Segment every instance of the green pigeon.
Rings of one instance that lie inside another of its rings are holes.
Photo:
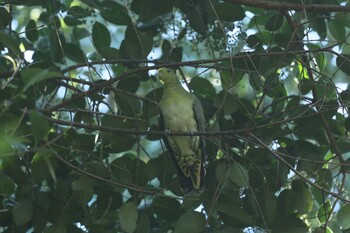
[[[199,136],[192,136],[190,132],[205,131],[205,119],[202,106],[200,100],[194,95],[186,91],[181,84],[175,72],[168,68],[161,68],[157,71],[161,82],[164,84],[164,93],[160,102],[159,103],[160,114],[159,119],[159,123],[161,130],[178,132],[188,132],[189,136],[177,136],[165,135],[163,138],[169,154],[175,165],[180,186],[185,195],[193,191],[195,194],[199,194],[203,191],[205,186],[204,182],[205,172],[205,141]]]

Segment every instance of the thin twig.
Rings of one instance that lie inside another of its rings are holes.
[[[247,6],[260,8],[268,10],[285,11],[296,11],[319,12],[350,12],[350,6],[345,6],[330,4],[310,4],[292,3],[288,3],[283,1],[279,1],[273,2],[274,1],[254,0],[226,0],[226,2],[243,5]]]

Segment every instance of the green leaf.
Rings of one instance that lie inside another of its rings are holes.
[[[89,30],[88,32],[85,28],[81,28],[75,27],[73,29],[73,36],[74,40],[72,41],[79,41],[81,39],[88,37],[90,35]]]
[[[198,77],[194,77],[193,79],[192,77],[190,84],[189,82],[189,87],[193,90],[195,94],[200,96],[207,97],[211,97],[215,95],[216,94],[215,90],[213,86],[207,79]]]
[[[153,205],[154,211],[157,215],[157,216],[166,220],[173,221],[178,219],[179,217],[183,212],[180,208],[180,203],[175,199],[168,197],[158,197],[153,201]]]
[[[274,222],[273,221],[276,215],[277,206],[277,202],[276,198],[274,194],[268,187],[264,187],[263,199],[262,203],[264,216],[265,220],[270,224]]]
[[[186,35],[187,34],[187,30],[188,29],[185,28],[181,29],[181,30],[178,35],[177,40],[178,41],[182,40]]]
[[[292,37],[291,33],[276,33],[275,36],[275,40],[278,45],[284,48],[294,49],[295,45],[294,43],[290,43],[290,38]]]
[[[313,18],[313,20],[311,20],[310,25],[311,28],[316,31],[322,40],[326,38],[327,34],[327,28],[325,18],[323,17],[318,16],[318,17]]]
[[[239,72],[237,72],[233,73],[232,71],[224,70],[223,69],[220,73],[221,83],[222,83],[222,87],[224,90],[228,90],[235,86],[238,83],[242,80],[243,76],[243,74]]]
[[[201,213],[193,211],[192,211],[184,214],[183,214],[175,224],[174,233],[190,233],[188,232],[194,233],[198,233],[202,232],[205,228],[205,225],[206,221],[204,215]]]
[[[296,127],[292,131],[301,139],[313,139],[320,143],[326,143],[327,139],[323,127],[319,127],[322,123],[319,117],[315,117],[315,110],[310,108],[306,109],[303,107],[299,106],[297,109],[291,110],[291,116],[298,116]],[[317,152],[320,152],[317,146],[307,142],[308,141],[304,140],[304,145],[300,148],[304,149],[304,148],[308,151],[308,155],[302,154],[296,156],[309,157],[308,159],[320,159],[323,158],[323,155]],[[299,163],[304,165],[303,169],[308,169],[312,166],[323,166],[318,164],[314,164],[311,160],[308,161],[299,161]],[[310,148],[313,147],[314,153]],[[302,116],[304,117],[299,117]]]
[[[219,20],[226,21],[235,21],[242,20],[245,16],[245,12],[241,5],[229,3],[218,3],[220,4],[216,4],[214,7],[215,10]]]
[[[175,61],[181,62],[182,60],[183,52],[183,48],[181,47],[175,47],[177,48],[173,48],[169,56],[168,60],[170,61],[174,61],[177,62]]]
[[[284,20],[284,17],[280,14],[276,14],[272,16],[267,20],[267,21],[265,25],[266,30],[271,31],[275,31],[279,29],[282,25]]]
[[[111,47],[106,47],[99,50],[100,57],[101,55],[103,58],[112,60],[115,59],[120,59],[121,57],[120,51],[118,49]]]
[[[8,176],[14,180],[18,185],[22,185],[26,183],[27,183],[28,177],[26,172],[21,169],[20,165],[21,163],[19,159],[15,157],[9,157],[5,159],[3,157],[2,161],[1,166],[2,164],[2,171],[4,174],[4,175]]]
[[[248,36],[247,40],[246,40],[249,47],[252,48],[258,48],[262,46],[262,40],[255,34]]]
[[[137,91],[140,86],[140,81],[138,80],[136,76],[133,76],[135,77],[120,80],[117,85],[117,88],[133,93],[135,93]]]
[[[33,209],[32,202],[28,199],[23,199],[19,201],[18,202],[12,209],[12,214],[14,221],[16,225],[22,225],[29,222],[31,220],[33,213]]]
[[[33,204],[33,210],[34,210],[32,219],[31,221],[35,232],[44,232],[44,229],[46,229],[46,225],[48,220],[48,213],[47,208],[49,207],[49,203],[45,201],[45,204],[42,203],[42,201],[39,205],[38,203]],[[46,201],[47,200],[47,196],[42,195],[45,197]]]
[[[143,33],[139,31],[136,27],[132,26],[129,25],[126,30],[125,33],[125,38],[120,46],[120,51],[123,58],[139,59],[146,58],[151,51],[153,47],[153,37],[147,33]]]
[[[87,17],[91,15],[91,10],[89,9],[85,9],[79,6],[73,6],[68,9],[67,14],[72,15],[77,18],[83,18]]]
[[[61,179],[58,178],[56,182],[56,185],[53,191],[54,197],[58,200],[64,201],[64,200],[68,199],[71,191],[70,183],[66,182]]]
[[[350,117],[347,117],[345,120],[345,127],[349,132],[350,130]]]
[[[31,111],[29,115],[31,126],[31,128],[36,139],[37,140],[41,140],[45,138],[46,138],[51,127],[47,120],[39,112],[35,111]]]
[[[57,165],[56,161],[54,156],[45,152],[39,152],[37,153],[36,153],[31,162],[32,179],[33,183],[38,183],[50,177],[55,175],[55,169]]]
[[[346,205],[345,205],[341,207],[337,214],[337,223],[341,226],[343,230],[349,229],[350,227],[350,206]]]
[[[38,33],[36,23],[34,20],[30,20],[26,26],[25,31],[26,36],[28,39],[29,40],[33,42],[37,40],[39,36],[38,37]]]
[[[137,226],[137,222],[138,216],[137,206],[135,202],[128,202],[121,207],[118,214],[119,218],[120,224],[123,230],[128,233],[132,233],[136,230]]]
[[[73,94],[70,98],[70,100],[72,100],[67,106],[67,108],[81,109],[85,109],[86,105],[86,99],[80,96],[78,95],[80,94]],[[97,101],[101,95],[98,94],[100,93],[94,93],[95,95],[92,94],[88,96],[92,99],[92,100]]]
[[[45,229],[46,230],[42,233],[67,233],[67,231],[64,226],[64,225],[58,223],[54,223],[56,224],[51,225]]]
[[[296,208],[296,202],[298,201],[298,197],[294,191],[289,189],[286,189],[282,191],[278,197],[277,202],[277,216],[282,217],[284,217],[295,212]]]
[[[131,116],[134,116],[138,114],[141,110],[141,104],[139,100],[130,96],[120,93],[115,93],[115,102],[116,102],[118,106],[118,110],[123,114]]]
[[[91,189],[93,184],[94,184],[94,180],[86,176],[80,176],[79,179],[72,182],[72,189],[76,191],[86,190]]]
[[[151,225],[150,220],[147,214],[143,213],[144,214],[141,214],[138,221],[137,228],[134,233],[149,233],[151,228]]]
[[[131,172],[130,171],[130,166],[132,162],[132,161],[130,158],[126,157],[120,157],[122,158],[118,158],[112,161],[111,165],[110,165],[113,176],[118,180],[122,181],[123,182],[130,182],[133,178],[133,176]]]
[[[229,178],[239,186],[241,187],[245,187],[249,186],[249,176],[247,171],[243,166],[236,162],[230,167],[229,172]]]
[[[63,76],[60,72],[52,71],[46,69],[34,68],[28,68],[21,71],[21,72],[24,84],[23,91],[26,91],[30,86],[42,81],[54,78],[64,77]]]
[[[348,54],[341,54],[337,56],[336,61],[337,66],[342,70],[345,74],[350,75],[350,55]]]
[[[111,152],[117,153],[126,151],[131,149],[135,143],[137,139],[134,135],[130,134],[120,133],[108,133],[104,132],[100,135],[102,135],[103,145],[108,146],[111,150]],[[123,122],[120,122],[121,118],[117,119],[113,118],[116,120],[116,124],[110,124],[106,122],[110,122],[112,118],[111,117],[109,121],[105,120],[104,121],[103,125],[112,125],[112,127],[125,128],[132,129],[133,124],[131,123],[133,122],[128,121],[123,124]],[[137,127],[135,127],[139,129],[141,128]],[[127,127],[129,126],[130,128]]]
[[[0,31],[0,44],[6,47],[12,52],[17,55],[19,55],[21,53],[19,47],[20,44],[18,38],[11,36],[7,34],[2,31]],[[1,49],[1,46],[0,47]]]
[[[76,45],[72,43],[66,43],[63,48],[66,56],[71,60],[75,62],[82,63],[86,62],[85,55],[81,48]]]
[[[331,190],[332,184],[333,184],[333,180],[332,171],[329,169],[322,168],[322,169],[316,171],[316,183],[320,186],[327,190]]]
[[[174,6],[175,0],[169,0],[165,1],[161,0],[133,0],[131,4],[131,10],[138,14],[139,16],[139,20],[143,22],[154,19],[158,16],[164,15],[172,10],[173,6]]]
[[[66,25],[71,27],[79,25],[83,23],[82,20],[80,20],[74,16],[70,15],[66,15],[63,20],[64,20],[64,22]]]
[[[225,223],[232,226],[237,227],[241,227],[248,226],[252,224],[253,224],[253,220],[249,214],[247,213],[245,209],[243,209],[241,205],[235,202],[231,201],[229,202],[224,202],[218,203],[217,209],[218,209],[220,217],[221,217],[224,222]]]
[[[127,9],[123,6],[118,3],[111,1],[103,1],[101,5],[103,9],[101,11],[101,16],[106,20],[117,25],[127,25],[131,23],[131,20],[127,12]]]
[[[306,185],[302,180],[297,179],[292,182],[292,189],[294,190],[298,197],[298,200],[296,204],[296,207],[298,211],[298,213],[302,214],[306,214],[310,212],[313,206],[313,201],[312,196],[310,191]]]
[[[10,153],[13,152],[13,146],[12,146],[10,141],[8,140],[1,140],[0,143],[0,159],[3,155],[4,156],[8,154],[12,154]]]
[[[276,221],[273,227],[272,232],[277,233],[305,233],[309,232],[309,228],[306,226],[305,222],[298,217],[297,217],[293,215],[290,215]]]
[[[62,62],[63,54],[62,50],[62,46],[64,46],[65,42],[65,40],[62,34],[55,30],[54,29],[50,29],[49,34],[49,43],[50,47],[49,51],[51,56],[52,61],[57,62]],[[57,19],[58,21],[60,20],[58,19]]]
[[[190,3],[186,6],[181,9],[183,10],[186,15],[191,26],[193,30],[200,34],[204,36],[207,34],[207,26],[204,22],[204,19],[202,14],[200,11],[200,9],[195,6],[194,2],[188,2]]]
[[[97,196],[96,199],[96,203],[95,203],[98,210],[102,211],[109,210],[115,210],[119,209],[122,205],[123,203],[123,199],[122,195],[118,192],[117,193],[111,185],[101,184],[97,184],[99,185],[94,185],[94,192]]]
[[[109,30],[102,24],[98,22],[95,22],[94,26],[93,24],[92,35],[92,40],[97,51],[104,49],[102,48],[110,47],[111,43],[111,36]]]
[[[334,87],[334,82],[333,82],[329,80],[325,77],[321,77],[316,83],[316,90],[319,96],[324,96],[322,97],[328,102],[332,100],[336,100],[337,98],[337,92],[335,88]],[[333,104],[328,107],[334,107],[335,109],[335,104],[334,106]]]
[[[170,54],[172,47],[172,46],[168,40],[163,40],[162,43],[162,55],[161,59],[167,60],[170,55]]]
[[[144,97],[147,99],[152,100],[150,101],[144,101],[142,111],[144,115],[150,118],[159,114],[157,103],[158,102],[161,100],[164,90],[163,88],[159,88],[152,90]]]
[[[331,219],[332,211],[332,205],[330,201],[331,200],[327,200],[326,202],[322,204],[322,206],[318,209],[317,213],[317,217],[321,224],[323,224],[330,219]]]
[[[242,229],[238,228],[228,227],[224,227],[224,228],[220,230],[214,231],[214,233],[244,233],[244,231]]]
[[[304,78],[304,79],[301,80],[299,84],[299,88],[301,92],[302,95],[305,95],[312,90],[315,86],[315,82],[313,80]]]
[[[4,29],[3,28],[7,27],[11,20],[11,14],[8,12],[9,11],[4,8],[6,7],[1,7],[0,10],[0,29]]]
[[[1,194],[5,196],[9,196],[13,194],[16,188],[14,180],[12,178],[5,176],[0,179],[0,190]]]
[[[343,22],[345,20],[341,19],[335,18],[334,19],[330,19],[328,22],[328,27],[329,31],[332,35],[337,41],[337,42],[341,42],[345,40],[346,38],[346,33],[345,26]]]
[[[223,108],[224,112],[225,115],[229,115],[237,111],[239,107],[239,100],[237,96],[225,91],[221,91],[219,94],[214,97],[214,106],[219,108]]]

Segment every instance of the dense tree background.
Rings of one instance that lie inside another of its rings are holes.
[[[0,154],[1,158],[0,189],[0,232],[70,232],[139,232],[211,232],[220,233],[253,232],[298,233],[309,232],[350,232],[350,142],[349,138],[350,122],[348,111],[350,92],[348,85],[350,70],[350,7],[348,1],[336,0],[277,1],[226,0],[0,0]],[[204,107],[208,131],[198,133],[207,140],[207,170],[206,189],[201,195],[183,197],[178,184],[174,168],[166,152],[157,123],[157,103],[162,95],[162,87],[155,75],[155,69],[165,66],[176,69],[185,86],[200,98]]]

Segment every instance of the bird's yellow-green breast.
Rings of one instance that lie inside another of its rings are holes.
[[[164,93],[159,105],[162,120],[161,124],[165,129],[177,132],[192,132],[200,130],[204,130],[205,119],[204,118],[202,107],[199,100],[192,94],[186,91],[181,85],[175,72],[167,68],[162,68],[158,70],[158,75],[161,81],[164,85]],[[203,186],[204,172],[204,153],[201,146],[201,138],[198,136],[167,136],[164,137],[169,153],[174,159],[177,164],[178,170],[178,174],[180,181],[180,185],[183,190],[189,191],[193,190],[198,191],[202,190]]]

